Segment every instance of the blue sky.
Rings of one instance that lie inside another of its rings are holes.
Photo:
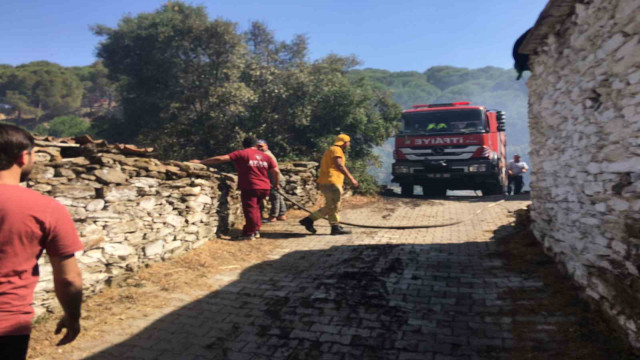
[[[408,70],[423,71],[434,65],[447,65],[474,68],[490,65],[507,68],[512,66],[511,49],[517,37],[534,23],[548,0],[324,0],[301,1],[289,0],[263,1],[255,0],[211,0],[186,2],[207,7],[211,18],[219,17],[236,22],[243,31],[254,20],[262,21],[274,31],[279,40],[289,40],[296,34],[305,34],[310,39],[310,58],[317,59],[331,53],[357,56],[364,62],[364,66],[395,71]],[[95,61],[95,49],[100,39],[90,32],[89,25],[102,24],[115,27],[123,15],[151,12],[167,1],[157,0],[0,0],[0,19],[3,29],[0,39],[0,63],[15,65],[38,60],[46,60],[66,66],[87,65]]]

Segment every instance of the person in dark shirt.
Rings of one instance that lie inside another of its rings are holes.
[[[261,216],[259,204],[269,195],[271,187],[270,175],[275,187],[279,189],[279,175],[277,166],[273,159],[261,151],[257,149],[258,142],[255,137],[248,137],[243,140],[243,145],[244,149],[235,151],[226,155],[215,156],[204,160],[191,160],[191,162],[206,165],[215,165],[226,162],[234,162],[238,176],[238,187],[241,192],[241,198],[243,211],[245,218],[245,223],[242,233],[242,239],[251,240],[260,237],[259,231],[261,227]]]

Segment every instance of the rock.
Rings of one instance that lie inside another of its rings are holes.
[[[164,243],[161,239],[157,241],[144,247],[144,253],[146,257],[149,257],[158,256],[162,254],[164,247]]]
[[[31,179],[47,179],[52,178],[55,176],[55,172],[54,168],[40,165],[37,164],[33,166],[33,169],[30,175]]]
[[[105,200],[108,202],[131,201],[137,199],[137,192],[135,187],[126,185],[124,186],[120,186],[105,188],[106,195],[105,196]]]
[[[92,212],[99,211],[103,209],[105,205],[105,201],[102,199],[97,199],[90,201],[86,206],[86,210]]]
[[[121,215],[114,213],[110,211],[100,211],[96,212],[93,212],[88,214],[86,218],[98,221],[104,221],[108,222],[119,221],[121,217]]]
[[[203,204],[212,204],[212,200],[209,196],[202,194],[200,194],[192,201]]]
[[[176,215],[168,215],[166,218],[166,222],[178,229],[185,225],[185,220],[183,217]]]
[[[180,189],[180,193],[183,195],[197,195],[201,193],[202,189],[202,188],[198,186],[196,187],[187,187]]]
[[[97,178],[98,181],[106,185],[113,184],[124,184],[128,181],[128,177],[118,169],[114,168],[104,168],[94,171],[93,175]]]
[[[67,207],[74,221],[83,220],[87,218],[87,213],[85,209],[81,207]]]
[[[37,184],[33,186],[32,185],[31,189],[38,192],[43,193],[44,193],[48,192],[52,190],[52,186],[47,184]]]
[[[73,158],[65,158],[60,161],[64,164],[71,164],[75,166],[86,166],[90,164],[89,160],[83,157],[77,157]]]
[[[54,197],[65,197],[74,199],[83,198],[93,198],[97,195],[94,187],[87,185],[79,185],[58,185],[53,188],[52,193]]]
[[[36,152],[34,158],[34,162],[37,163],[46,163],[50,162],[52,158],[50,154],[40,152]]]
[[[106,260],[103,255],[103,249],[92,249],[94,250],[84,251],[83,256],[96,260],[100,261],[102,263],[106,263]]]
[[[60,148],[54,147],[37,147],[36,150],[36,154],[44,154],[49,155],[52,160],[55,161],[60,161],[62,158],[60,152]]]
[[[129,245],[123,244],[118,244],[110,243],[104,245],[103,250],[105,255],[109,257],[116,257],[120,259],[126,259],[126,257],[135,253],[135,249]]]
[[[154,188],[159,186],[159,181],[156,179],[145,177],[137,177],[133,178],[129,181],[131,185],[133,185],[137,187],[146,188]]]
[[[164,245],[164,249],[165,253],[174,254],[174,253],[178,253],[182,250],[184,249],[182,242],[178,241],[171,241]]]
[[[57,168],[55,171],[55,176],[59,177],[63,177],[67,178],[72,179],[76,178],[76,174],[71,170],[66,168]]]
[[[139,207],[146,210],[153,210],[153,209],[156,204],[156,199],[152,197],[145,197],[140,200],[138,204]]]
[[[132,233],[138,231],[140,228],[138,221],[132,220],[133,221],[128,221],[111,224],[106,227],[105,230],[109,235],[113,234],[117,234]]]

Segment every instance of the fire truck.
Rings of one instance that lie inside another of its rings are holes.
[[[395,138],[394,161],[392,182],[400,184],[402,196],[413,196],[415,186],[421,186],[425,196],[445,196],[447,190],[481,190],[484,196],[489,195],[504,194],[507,185],[506,166],[505,112],[497,110],[489,110],[482,106],[475,106],[468,102],[452,102],[454,103],[414,105],[412,109],[404,110],[401,117],[402,128]]]

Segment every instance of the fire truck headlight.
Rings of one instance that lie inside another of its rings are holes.
[[[401,174],[402,173],[410,173],[410,168],[407,166],[395,166],[394,171],[395,169],[395,173]]]
[[[487,166],[486,164],[483,164],[479,165],[473,165],[469,166],[469,172],[483,172],[487,171]]]

